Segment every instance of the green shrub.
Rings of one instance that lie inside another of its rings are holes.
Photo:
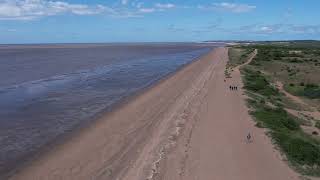
[[[293,160],[292,161],[302,165],[307,165],[311,166],[316,165],[320,165],[320,147],[307,140],[300,137],[296,137],[285,133],[279,132],[277,132],[272,134],[274,138],[281,148],[286,154],[288,158],[288,159]]]
[[[291,94],[297,96],[303,96],[304,88],[304,86],[293,86],[289,84],[290,85],[286,84],[285,83],[284,89]]]
[[[300,127],[297,121],[290,116],[289,116],[285,110],[281,109],[276,109],[264,108],[253,112],[253,114],[257,119],[258,121],[262,121],[265,126],[275,131],[296,131],[300,129]]]
[[[303,95],[309,98],[313,99],[320,98],[320,87],[316,85],[312,84],[307,84],[305,88],[304,89]]]
[[[315,124],[315,127],[319,129],[320,129],[320,122],[318,120]]]
[[[262,95],[267,96],[267,97],[279,95],[279,93],[277,89],[271,86],[271,85],[261,72],[247,69],[245,71],[246,74],[245,79],[245,83],[244,87],[249,90],[259,93]]]
[[[258,121],[259,122],[256,122],[255,126],[259,128],[266,128],[264,127],[262,122]]]
[[[304,96],[311,99],[316,99],[320,98],[320,87],[318,85],[312,84],[307,84],[307,85],[300,83],[300,86],[295,86],[290,83],[289,85],[285,85],[285,90],[290,93],[297,96]]]

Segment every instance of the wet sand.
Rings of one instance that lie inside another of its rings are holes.
[[[241,86],[240,72],[236,70],[233,74],[233,78],[224,83],[224,72],[227,59],[227,48],[217,48],[199,60],[190,64],[146,91],[134,97],[111,112],[103,116],[90,126],[76,133],[65,142],[44,153],[14,175],[11,179],[15,180],[56,179],[80,180],[95,179],[128,179],[132,180],[149,179],[201,180],[210,179],[225,180],[236,179],[240,180],[275,179],[299,179],[296,175],[281,158],[280,154],[276,151],[263,130],[254,127],[254,123],[248,114],[242,91],[232,92],[228,88],[230,84]],[[248,132],[253,133],[253,143],[245,143],[245,137]]]

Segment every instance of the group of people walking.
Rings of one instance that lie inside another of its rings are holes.
[[[253,139],[251,133],[249,132],[246,137],[246,142],[248,143],[252,143],[253,141]],[[238,86],[234,86],[230,85],[229,88],[231,91],[237,91],[238,90]],[[224,79],[224,82],[226,82],[226,79]]]
[[[231,91],[235,91],[233,90],[237,91],[238,90],[238,86],[231,86],[230,84],[229,88]]]

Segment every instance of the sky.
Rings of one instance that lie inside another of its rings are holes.
[[[175,42],[217,40],[288,40],[309,39],[320,40],[320,0],[224,0],[220,1],[210,0],[0,0],[0,44],[43,43],[79,43],[112,42]]]

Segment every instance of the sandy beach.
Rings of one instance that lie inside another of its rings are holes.
[[[183,68],[173,75],[163,80],[156,85],[135,96],[112,111],[101,117],[96,122],[76,133],[65,142],[42,154],[32,162],[14,174],[10,179],[15,180],[49,180],[64,179],[68,180],[111,179],[139,180],[143,179],[186,180],[210,180],[214,179],[221,180],[274,180],[299,179],[298,175],[283,161],[281,155],[274,147],[263,129],[259,129],[254,126],[254,122],[249,115],[242,89],[235,91],[229,91],[229,85],[242,86],[240,73],[237,68],[232,74],[232,78],[224,82],[225,77],[224,72],[228,57],[227,48],[217,48],[200,59]],[[253,143],[248,143],[244,140],[249,131],[253,136]]]

